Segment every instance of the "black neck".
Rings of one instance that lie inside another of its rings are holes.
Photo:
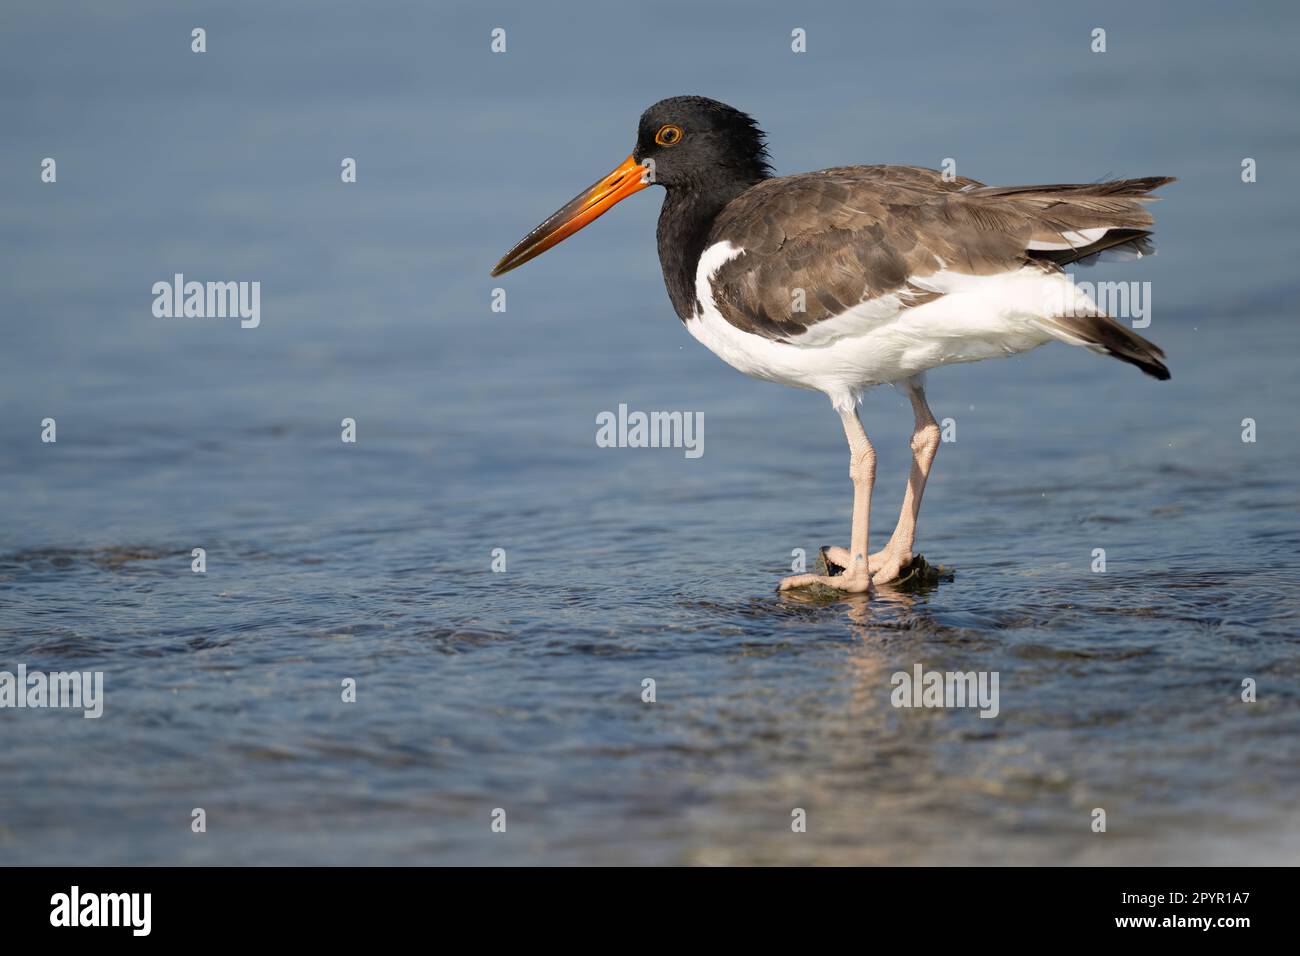
[[[700,257],[706,247],[710,230],[715,219],[726,205],[761,179],[759,175],[730,177],[709,183],[668,186],[657,226],[658,253],[668,294],[678,316],[684,322],[695,316],[699,307],[695,290],[696,268]]]

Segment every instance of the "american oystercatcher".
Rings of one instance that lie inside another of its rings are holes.
[[[685,96],[662,100],[641,115],[635,149],[621,165],[532,230],[492,270],[493,277],[516,268],[584,227],[625,198],[655,183],[666,189],[657,230],[658,251],[669,298],[687,331],[730,365],[753,377],[824,392],[840,416],[848,440],[854,497],[849,548],[823,549],[838,574],[787,576],[780,590],[820,583],[852,593],[897,579],[910,563],[921,499],[941,435],[922,388],[924,372],[937,366],[1011,355],[1057,340],[1119,359],[1160,380],[1170,378],[1160,349],[1107,316],[1062,270],[1105,254],[1129,258],[1151,253],[1149,193],[1173,178],[1151,177],[1084,184],[995,187],[921,167],[885,165],[846,166],[774,179],[762,132],[749,115],[710,98]],[[856,410],[866,388],[893,383],[909,397],[915,415],[910,475],[899,520],[889,542],[876,555],[868,552],[869,513],[876,458]]]

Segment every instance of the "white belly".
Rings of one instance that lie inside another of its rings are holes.
[[[742,251],[724,242],[706,249],[697,268],[696,288],[702,309],[685,325],[693,336],[730,365],[751,376],[826,393],[837,407],[851,407],[868,387],[905,380],[937,366],[1005,356],[1032,349],[1054,338],[1033,320],[1060,313],[1056,304],[1066,296],[1076,309],[1090,307],[1066,276],[1045,274],[1034,268],[994,276],[974,277],[945,271],[912,282],[923,289],[947,293],[932,302],[906,309],[898,296],[880,297],[818,324],[787,342],[778,342],[732,326],[717,310],[709,281],[719,268]]]

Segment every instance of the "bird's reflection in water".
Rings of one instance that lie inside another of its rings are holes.
[[[852,676],[850,707],[856,719],[883,723],[887,716],[891,677],[900,667],[899,638],[905,636],[924,639],[946,629],[931,613],[926,596],[939,587],[940,581],[936,579],[904,586],[884,585],[877,587],[871,596],[838,592],[825,588],[805,589],[780,593],[782,601],[842,612],[851,632],[857,639],[845,662]]]
[[[945,750],[954,721],[944,712],[897,709],[891,701],[894,675],[928,656],[929,642],[950,629],[937,620],[926,596],[934,587],[915,590],[880,585],[870,596],[816,592],[782,596],[786,600],[814,607],[821,621],[841,623],[848,640],[838,644],[821,677],[824,686],[805,757],[812,769],[805,768],[805,792],[815,784],[823,798],[815,803],[821,823],[838,833],[854,835],[817,848],[816,862],[871,863],[890,859],[880,848],[903,836],[914,854],[930,820],[949,821],[951,789],[943,785]]]

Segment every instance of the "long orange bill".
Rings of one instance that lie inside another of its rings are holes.
[[[519,266],[541,254],[593,221],[622,200],[650,185],[647,170],[630,156],[613,171],[558,210],[530,232],[503,257],[491,272],[491,276],[498,276]]]

